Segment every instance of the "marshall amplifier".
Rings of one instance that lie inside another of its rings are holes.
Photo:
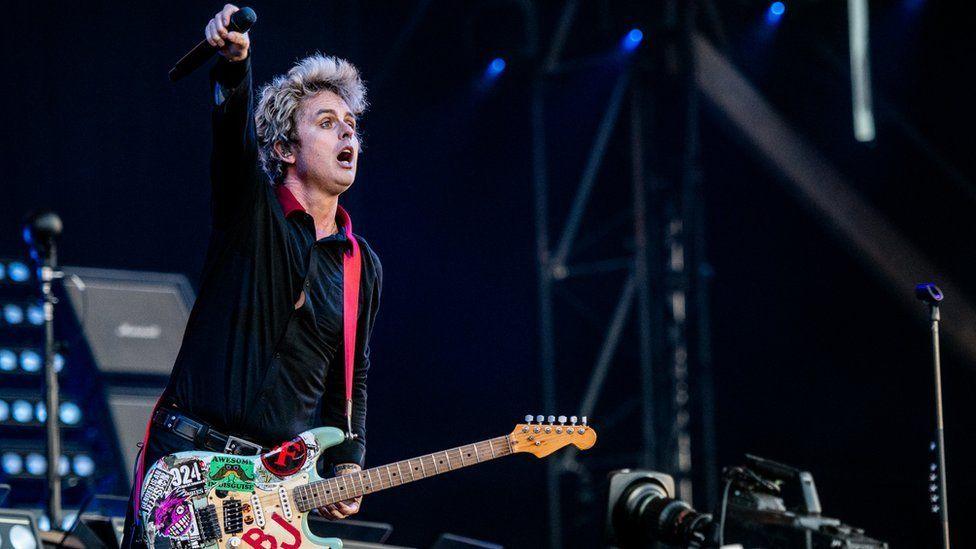
[[[73,267],[65,267],[64,288],[98,367],[104,374],[130,374],[156,376],[168,376],[177,356],[194,298],[193,291],[185,275],[174,274]]]

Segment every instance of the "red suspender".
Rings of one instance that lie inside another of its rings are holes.
[[[343,339],[344,347],[346,414],[347,427],[346,438],[352,438],[356,436],[352,431],[352,393],[355,361],[356,343],[356,334],[359,306],[359,293],[361,274],[361,255],[358,243],[353,235],[352,222],[348,214],[342,207],[338,206],[336,218],[342,225],[342,230],[351,243],[351,251],[343,253]]]

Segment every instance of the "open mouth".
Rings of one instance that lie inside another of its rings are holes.
[[[353,161],[354,153],[352,147],[344,147],[337,156],[337,161],[342,167],[347,169],[351,169],[353,165]]]

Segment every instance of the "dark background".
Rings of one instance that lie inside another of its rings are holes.
[[[263,82],[314,50],[347,57],[360,67],[371,87],[358,182],[342,201],[383,260],[386,286],[372,345],[368,463],[375,465],[509,432],[525,413],[573,413],[593,359],[593,342],[560,350],[559,374],[561,410],[541,410],[529,110],[529,79],[516,60],[493,85],[479,86],[485,66],[495,54],[515,55],[523,39],[510,2],[430,2],[398,58],[388,56],[418,4],[412,2],[260,2],[252,42],[256,81]],[[707,105],[701,115],[708,258],[714,271],[711,303],[719,465],[736,464],[745,451],[806,467],[815,475],[825,511],[899,547],[934,547],[938,539],[926,498],[932,420],[929,331],[908,289],[890,289],[798,199]],[[170,65],[197,40],[220,3],[192,2],[125,3],[15,3],[7,6],[0,72],[4,78],[0,253],[20,253],[19,220],[34,207],[54,208],[66,223],[60,258],[65,264],[184,273],[198,281],[208,235],[209,94],[204,70],[174,85],[165,78]],[[932,278],[948,277],[973,292],[973,108],[967,78],[972,71],[972,9],[946,2],[894,1],[871,2],[872,59],[879,139],[870,145],[855,143],[851,127],[846,6],[840,2],[787,2],[787,12],[776,29],[765,25],[766,2],[718,2],[726,52],[775,107],[852,181],[853,185],[941,269]],[[367,498],[360,518],[394,523],[394,543],[426,545],[442,530],[526,548],[542,545],[546,532],[544,462],[519,456]],[[566,80],[550,96],[550,186],[568,196],[574,188],[618,67],[611,66]],[[974,366],[949,340],[943,343],[952,509],[957,546],[973,544],[976,532],[965,518],[976,509],[971,476]],[[658,48],[658,3],[594,2],[582,7],[565,56],[612,51],[630,27],[645,28],[644,48]],[[624,127],[616,132],[580,237],[591,235],[628,190]],[[567,543],[584,547],[602,529],[601,501],[567,498]],[[637,395],[632,350],[623,352],[592,423]],[[639,431],[622,422],[583,458],[618,465],[639,448]],[[599,338],[605,318],[567,317],[559,329]],[[534,3],[546,44],[562,3]],[[904,132],[907,124],[957,171],[954,177]],[[611,308],[615,290],[587,297],[598,310]],[[558,226],[566,216],[565,200],[550,204]],[[595,250],[620,244],[603,237]]]

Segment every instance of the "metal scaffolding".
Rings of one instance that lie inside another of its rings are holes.
[[[539,61],[532,86],[532,145],[536,219],[540,356],[544,409],[550,413],[578,396],[558,393],[556,354],[561,339],[556,327],[560,304],[555,295],[570,292],[565,283],[594,273],[623,272],[620,286],[596,282],[586,291],[609,296],[615,303],[608,319],[578,408],[580,415],[594,416],[600,394],[613,371],[614,357],[620,345],[636,345],[640,382],[637,396],[641,438],[637,465],[674,474],[681,498],[692,501],[693,455],[699,459],[696,479],[704,480],[700,494],[716,493],[708,329],[707,266],[705,262],[700,170],[698,166],[698,102],[694,79],[694,59],[690,41],[694,5],[670,1],[666,13],[666,53],[676,63],[664,63],[642,50],[621,67],[607,101],[556,245],[552,247],[550,201],[553,192],[567,189],[565,184],[550,186],[547,154],[546,91],[555,74],[594,68],[601,60],[561,61],[561,52],[569,39],[580,2],[569,0],[563,6],[549,48]],[[599,183],[614,185],[616,181],[598,181],[610,138],[624,122],[630,127],[620,129],[628,145],[630,180],[629,202],[618,205],[632,221],[628,228],[631,254],[574,265],[571,260],[593,191]],[[588,466],[575,451],[548,462],[547,477],[550,548],[564,548],[562,477],[567,473],[584,474]],[[662,94],[679,101],[682,109],[652,109]],[[637,341],[625,339],[632,329]]]

